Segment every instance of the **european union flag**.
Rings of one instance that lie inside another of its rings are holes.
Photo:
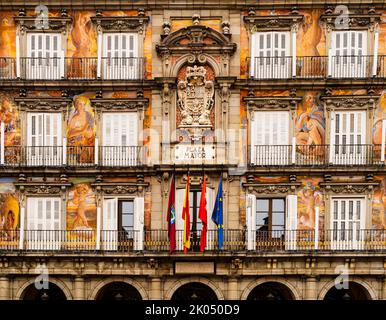
[[[216,200],[212,215],[212,221],[217,225],[218,235],[218,249],[221,250],[223,246],[223,202],[222,181],[222,177],[220,177],[220,180],[217,193]]]

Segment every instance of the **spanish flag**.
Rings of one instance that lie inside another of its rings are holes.
[[[184,252],[186,253],[190,248],[190,213],[189,198],[189,194],[190,178],[188,174],[185,192],[183,208],[182,213],[182,218],[184,221],[184,229],[183,240]]]

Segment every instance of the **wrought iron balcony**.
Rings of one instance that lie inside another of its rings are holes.
[[[39,166],[55,167],[68,166],[84,167],[91,166],[116,167],[130,167],[139,166],[144,164],[143,148],[139,146],[51,146],[13,146],[11,147],[4,147],[4,154],[1,158],[3,166],[15,167],[20,166],[30,166],[34,167]]]
[[[21,57],[18,64],[16,58],[4,57],[0,59],[0,80],[10,80],[19,78],[25,80],[113,80],[141,80],[145,78],[146,64],[146,59],[137,57],[102,57],[98,65],[98,58],[94,57],[54,57],[50,58],[28,57]]]
[[[370,77],[382,78],[386,78],[386,56],[382,55],[375,60],[373,55],[359,55],[355,56],[347,55],[345,56],[299,56],[294,59],[292,56],[268,57],[255,57],[249,59],[249,69],[248,76],[252,79],[279,79],[302,78],[316,78],[324,79],[331,78],[336,79],[359,78],[372,78]]]
[[[250,164],[253,166],[259,166],[263,167],[270,166],[309,166],[313,167],[324,166],[366,166],[370,165],[381,166],[385,164],[386,149],[382,150],[382,145],[360,144],[351,144],[349,145],[261,145],[256,145],[251,147],[250,158]]]
[[[279,252],[296,251],[300,252],[369,251],[386,252],[386,229],[334,229],[317,231],[313,230],[260,230],[224,229],[223,246],[220,251],[218,247],[217,230],[208,230],[207,237],[207,243],[205,251],[210,252],[273,252]],[[137,251],[152,252],[168,252],[170,248],[167,230],[127,231],[102,230],[98,232],[94,230],[0,230],[0,251],[5,252],[33,251],[38,252],[54,251],[59,252],[113,252],[127,253]],[[201,231],[191,231],[191,245],[190,252],[200,252]],[[176,252],[183,252],[183,230],[176,230]]]

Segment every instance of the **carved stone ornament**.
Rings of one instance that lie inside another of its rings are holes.
[[[71,105],[72,101],[70,98],[48,98],[40,97],[26,98],[14,98],[15,102],[20,106],[20,111],[66,111],[69,106]]]
[[[283,15],[272,15],[260,16],[253,14],[250,15],[246,16],[245,15],[244,20],[248,26],[251,33],[266,30],[272,31],[283,30],[290,30],[297,25],[303,20],[304,16],[299,14]]]
[[[177,87],[178,97],[177,104],[181,111],[181,118],[180,127],[196,126],[211,126],[210,116],[210,112],[214,104],[214,85],[213,81],[206,80],[206,69],[202,66],[195,66],[193,67],[187,67],[185,80],[180,80]]]
[[[65,34],[72,22],[72,18],[67,16],[55,17],[51,17],[49,16],[45,18],[41,18],[34,16],[17,16],[13,18],[15,22],[19,27],[19,29],[22,34],[27,31],[34,31],[32,32],[41,31],[56,31]]]
[[[243,98],[248,110],[254,111],[252,110],[271,109],[280,109],[295,110],[298,103],[303,99],[300,97],[280,97],[282,96],[275,97],[269,96],[271,97],[265,97],[247,96]]]
[[[140,182],[136,182],[138,183],[133,182],[121,183],[105,183],[101,182],[103,183],[95,183],[91,184],[93,188],[94,186],[98,192],[103,191],[104,194],[113,195],[134,194],[141,192],[150,185],[148,184],[150,183]]]
[[[199,51],[200,53],[215,54],[225,54],[232,55],[236,50],[236,43],[231,43],[229,37],[209,27],[201,25],[192,25],[178,30],[170,34],[162,39],[161,43],[156,45],[157,52],[160,56],[176,54],[192,53],[192,51]]]
[[[294,192],[295,190],[301,186],[301,182],[279,183],[269,183],[271,184],[265,183],[249,182],[247,183],[243,183],[243,187],[247,188],[249,193],[262,194],[285,194]]]
[[[20,191],[21,192],[25,194],[36,195],[57,195],[61,194],[61,192],[72,186],[72,183],[44,183],[26,182],[24,183],[15,183],[15,185]]]
[[[134,31],[143,32],[146,24],[149,22],[149,17],[147,16],[141,11],[135,16],[106,16],[98,15],[91,18],[92,22],[96,23],[98,32],[115,32]]]
[[[326,110],[339,109],[372,109],[375,107],[375,103],[379,98],[379,96],[373,95],[336,95],[334,96],[330,95],[325,96],[321,96],[320,99],[325,102]]]
[[[325,14],[320,16],[320,20],[326,25],[328,31],[335,30],[341,30],[346,29],[357,30],[361,29],[363,30],[368,29],[372,30],[376,24],[380,22],[381,18],[381,14],[370,13],[368,14],[347,14],[346,16],[339,14]]]
[[[370,192],[380,185],[380,183],[374,182],[321,182],[320,187],[325,189],[328,191],[332,191],[333,193],[344,194],[364,194]]]
[[[108,111],[123,111],[132,110],[130,111],[137,110],[144,110],[149,104],[149,100],[145,98],[122,98],[124,99],[114,98],[109,99],[107,98],[99,98],[95,99],[90,99],[91,103],[97,110]]]

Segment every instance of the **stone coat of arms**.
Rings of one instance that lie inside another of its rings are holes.
[[[190,126],[195,127],[206,126],[211,126],[210,115],[211,110],[214,104],[214,85],[213,81],[206,80],[206,69],[202,66],[195,66],[193,67],[187,67],[185,80],[179,81],[177,86],[178,96],[177,104],[181,112],[181,118],[180,127],[185,127]]]

